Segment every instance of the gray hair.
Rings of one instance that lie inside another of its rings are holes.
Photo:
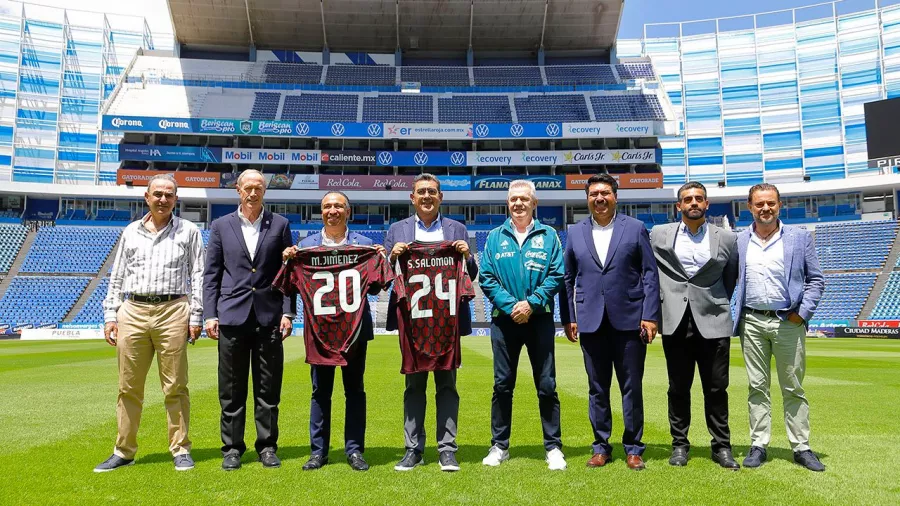
[[[171,173],[166,173],[164,174],[157,174],[148,179],[147,184],[147,191],[149,192],[154,182],[160,180],[168,182],[172,184],[177,195],[178,185],[174,177]]]
[[[536,193],[536,189],[535,185],[531,180],[520,179],[510,182],[509,186],[507,200],[511,196],[513,191],[516,190],[527,189],[528,193],[529,193],[532,200],[537,200]]]
[[[253,169],[246,169],[240,173],[236,181],[236,185],[238,188],[241,186],[241,182],[245,175],[249,175],[254,174],[258,175],[262,178],[265,186],[265,177],[259,170]]]
[[[421,181],[427,181],[436,183],[438,192],[441,193],[441,184],[439,179],[434,175],[430,173],[424,173],[424,172],[414,177],[413,183],[413,188],[415,188],[416,184]]]

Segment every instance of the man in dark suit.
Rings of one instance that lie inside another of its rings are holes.
[[[263,465],[268,468],[281,467],[277,456],[278,420],[284,357],[282,342],[291,332],[296,305],[295,298],[286,297],[271,286],[281,266],[281,252],[292,244],[288,219],[263,209],[266,182],[262,174],[255,170],[246,170],[238,177],[236,187],[241,201],[237,211],[216,220],[211,224],[204,281],[204,314],[207,336],[218,341],[219,368],[218,373],[223,461],[223,470],[235,470],[241,467],[241,456],[247,448],[244,442],[248,373],[252,372],[255,417],[257,433],[256,450]]]
[[[711,442],[712,459],[725,469],[740,469],[732,454],[728,421],[728,393],[731,337],[733,326],[730,309],[730,301],[737,280],[738,260],[736,236],[732,231],[706,223],[708,204],[705,186],[697,182],[688,182],[679,189],[677,207],[682,217],[680,222],[654,226],[651,241],[659,268],[662,311],[661,330],[669,380],[668,399],[668,414],[673,447],[669,463],[674,466],[687,466],[690,445],[688,435],[691,417],[691,390],[695,367],[699,370],[704,399],[707,428],[713,438]]]
[[[588,467],[602,467],[610,460],[612,451],[609,441],[612,425],[609,394],[614,367],[622,395],[624,425],[623,440],[629,469],[640,470],[644,468],[643,417],[642,381],[647,345],[655,338],[660,308],[658,271],[647,231],[643,223],[616,211],[617,181],[608,174],[597,174],[590,177],[586,185],[587,202],[592,215],[570,229],[564,256],[566,289],[561,294],[561,318],[567,338],[575,343],[580,337],[589,384],[589,414],[594,434],[593,454],[588,463]]]
[[[467,258],[468,274],[474,282],[478,272],[474,256],[469,255],[468,234],[465,225],[440,215],[440,206],[443,196],[438,179],[433,174],[423,173],[415,177],[410,198],[415,209],[415,215],[391,225],[386,237],[384,246],[390,253],[390,260],[392,264],[407,251],[410,242],[427,242],[453,241],[455,249]],[[440,466],[443,471],[458,471],[460,466],[454,455],[458,448],[456,440],[459,403],[459,397],[456,387],[456,370],[434,371],[437,428],[436,432]],[[404,407],[404,429],[406,453],[403,459],[395,466],[395,470],[406,471],[424,463],[425,435],[424,425],[428,372],[420,372],[405,375]],[[471,316],[468,300],[457,310],[460,335],[471,334]],[[390,295],[386,327],[389,331],[398,329],[396,293],[392,291]]]
[[[348,357],[346,366],[341,367],[345,396],[345,453],[352,469],[365,472],[370,467],[361,454],[365,451],[366,407],[366,398],[364,382],[367,342],[374,339],[373,319],[363,316],[358,342],[352,356]],[[336,366],[311,365],[312,396],[310,415],[310,433],[311,455],[302,470],[316,470],[327,464],[330,442],[331,410]],[[321,232],[315,233],[302,239],[299,246],[303,248],[321,246],[335,247],[346,245],[372,246],[372,240],[349,230],[347,225],[351,214],[349,198],[342,192],[333,191],[326,194],[321,201],[321,209],[324,226]],[[364,314],[372,313],[367,297],[363,308]],[[284,252],[286,258],[296,251],[296,247]],[[379,250],[384,251],[382,245],[375,245]]]

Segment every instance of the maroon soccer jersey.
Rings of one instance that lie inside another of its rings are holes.
[[[458,317],[460,310],[469,310],[463,303],[474,297],[474,290],[467,272],[465,260],[462,254],[458,253],[449,240],[435,243],[411,243],[406,253],[399,257],[396,268],[396,282],[398,326],[402,359],[401,373],[406,374],[428,371],[455,369],[459,367],[461,360]]]
[[[394,278],[386,258],[373,247],[361,246],[320,247],[302,248],[297,255],[286,263],[279,272],[272,285],[289,296],[300,294],[304,309],[304,335],[307,363],[317,365],[342,366],[347,365],[347,356],[353,352],[362,324],[362,319],[372,317],[365,311],[367,291],[384,289]]]

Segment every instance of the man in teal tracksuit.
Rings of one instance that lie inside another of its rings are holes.
[[[492,445],[483,465],[497,466],[509,458],[508,448],[511,429],[512,402],[520,353],[523,346],[527,348],[538,396],[548,468],[552,470],[566,469],[560,436],[560,407],[556,389],[554,352],[555,326],[553,320],[553,298],[562,286],[564,272],[562,247],[555,230],[534,220],[533,212],[537,204],[534,185],[530,181],[521,180],[510,183],[508,201],[511,218],[490,233],[481,259],[480,286],[493,305],[491,335],[494,363],[494,388],[491,413]]]

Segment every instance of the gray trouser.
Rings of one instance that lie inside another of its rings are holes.
[[[741,344],[749,382],[749,412],[751,445],[765,448],[770,443],[771,423],[771,399],[770,394],[771,372],[771,356],[775,356],[775,364],[783,400],[784,420],[789,441],[794,452],[808,450],[810,433],[809,406],[802,384],[806,369],[805,350],[805,339],[806,329],[804,325],[746,312],[740,322],[739,329]]]
[[[456,440],[459,405],[459,397],[456,387],[456,378],[457,370],[447,371],[434,371],[436,414],[436,436],[439,453],[444,451],[457,452],[457,446]],[[407,450],[415,450],[420,453],[424,452],[426,436],[425,426],[426,394],[429,372],[422,372],[405,375],[406,387],[404,393],[404,429],[405,445]]]

